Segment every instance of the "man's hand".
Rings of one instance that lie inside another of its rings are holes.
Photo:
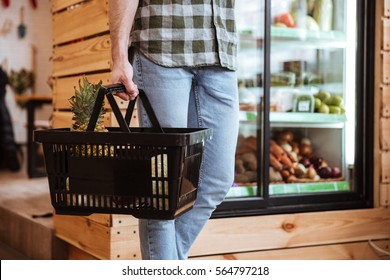
[[[125,61],[118,66],[114,65],[111,74],[110,80],[110,84],[121,83],[125,86],[126,90],[126,92],[117,93],[116,95],[122,99],[127,101],[135,99],[135,98],[138,94],[138,90],[137,85],[133,83],[132,79],[133,75],[133,69],[132,65],[128,62]]]

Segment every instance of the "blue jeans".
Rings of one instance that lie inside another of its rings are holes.
[[[216,66],[200,67],[169,68],[160,66],[152,62],[139,52],[136,52],[133,60],[134,76],[134,82],[145,91],[152,105],[158,119],[162,127],[204,127],[213,129],[213,139],[205,142],[203,163],[201,168],[197,199],[192,209],[174,220],[139,220],[139,229],[142,259],[187,259],[190,248],[201,230],[215,209],[224,199],[234,180],[234,161],[238,130],[238,100],[237,81],[235,72]],[[140,124],[144,126],[150,126],[149,120],[143,108],[139,105],[139,114]]]

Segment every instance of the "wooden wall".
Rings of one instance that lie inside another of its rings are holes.
[[[53,64],[53,105],[54,109],[53,118],[53,128],[68,127],[72,124],[72,116],[68,100],[74,93],[74,87],[78,86],[78,82],[84,74],[89,81],[95,83],[101,81],[105,84],[109,84],[110,71],[112,62],[111,61],[108,16],[108,0],[94,0],[90,1],[80,0],[52,0],[53,42],[53,52],[52,56]],[[107,112],[105,115],[105,126],[117,126],[117,122],[113,114],[108,107],[108,102],[106,102]],[[116,98],[119,107],[124,111],[128,104],[120,99]]]
[[[71,127],[72,121],[72,115],[68,100],[74,93],[74,87],[78,85],[78,81],[85,75],[89,81],[95,83],[101,81],[105,84],[109,84],[111,64],[111,44],[109,34],[108,11],[108,0],[52,0],[53,51],[52,55],[53,67],[53,111],[52,124],[53,128]],[[125,251],[131,247],[131,252],[138,250],[138,239],[133,237],[137,221],[131,217],[122,217],[118,215],[94,215],[88,218],[60,216],[55,216],[53,220],[57,236],[79,248],[76,255],[71,245],[69,257],[78,259],[81,251],[88,256],[107,259],[131,258]],[[104,122],[105,126],[119,126],[106,101],[106,112]],[[123,112],[129,103],[116,97],[119,107]],[[133,117],[131,125],[137,126],[136,112]],[[141,258],[137,253],[133,253],[133,258]]]
[[[380,67],[377,67],[379,73],[376,74],[379,89],[380,94],[377,102],[378,106],[379,128],[379,135],[381,136],[375,139],[381,139],[378,148],[380,156],[381,167],[379,187],[379,205],[388,207],[390,204],[390,0],[385,0],[382,11],[380,15],[382,28],[381,27],[381,32],[377,32],[378,36],[377,41],[381,49],[381,56],[377,60]]]
[[[377,142],[375,146],[375,209],[320,212],[232,218],[211,219],[201,233],[190,253],[192,259],[389,259],[388,255],[384,254],[382,250],[390,250],[390,211],[389,207],[390,188],[390,110],[389,106],[390,72],[386,65],[390,65],[390,46],[381,44],[386,41],[388,18],[390,21],[390,7],[388,1],[378,0],[377,29],[382,31],[377,33],[376,78],[376,112],[375,131]],[[54,96],[55,112],[53,122],[57,128],[70,125],[70,114],[67,100],[71,95],[73,86],[81,74],[87,74],[90,79],[108,81],[111,63],[109,53],[110,49],[109,28],[107,21],[107,1],[95,0],[84,2],[80,0],[53,0],[53,26],[55,37],[53,41],[53,70],[55,79]],[[137,220],[131,216],[94,214],[88,217],[54,216],[54,225],[57,236],[69,243],[69,259],[140,259]],[[95,26],[90,25],[90,12]],[[87,26],[82,30],[76,26]]]
[[[190,259],[390,259],[388,255],[384,254],[381,250],[389,251],[390,245],[390,211],[386,208],[377,208],[366,210],[355,210],[261,216],[215,219],[210,220],[195,243],[190,253]],[[57,236],[70,244],[70,257],[74,259],[140,259],[137,220],[131,216],[123,215],[109,215],[95,214],[88,217],[54,216],[54,223]]]

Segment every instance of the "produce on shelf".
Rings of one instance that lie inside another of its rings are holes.
[[[287,13],[278,14],[280,15],[275,16],[274,20],[274,24],[277,26],[282,27],[288,27],[290,28],[295,27],[295,22],[293,17],[291,13],[285,12]]]
[[[308,15],[306,17],[306,29],[309,30],[317,31],[321,29],[320,28],[318,24],[313,17],[312,17]]]
[[[306,0],[306,4],[307,12],[308,15],[312,15],[314,10],[315,4],[315,2],[318,0]]]
[[[294,12],[299,9],[305,8],[305,13],[312,16],[315,5],[315,2],[318,0],[293,0],[291,4],[291,10],[294,15]]]
[[[296,77],[295,73],[286,71],[283,72],[273,73],[270,75],[270,80],[271,86],[292,86],[296,84]]]
[[[333,14],[333,0],[316,0],[314,4],[313,16],[314,20],[318,23],[319,26],[322,31],[328,31],[332,30]]]
[[[239,134],[236,153],[235,168],[235,183],[252,183],[257,181],[257,137],[251,136],[246,138]]]
[[[308,112],[310,113],[314,111],[314,99],[312,94],[311,93],[299,92],[301,93],[295,94],[294,100],[294,104],[293,111],[296,112]]]
[[[322,78],[318,75],[307,71],[307,61],[301,60],[294,60],[290,61],[284,61],[283,64],[283,69],[284,73],[288,73],[291,72],[295,74],[295,85],[321,84],[323,82]]]
[[[330,167],[325,159],[315,153],[311,140],[307,138],[296,139],[292,131],[290,130],[285,130],[280,132],[275,140],[271,140],[270,145],[270,165],[274,170],[270,179],[271,183],[276,181],[275,172],[280,172],[284,182],[290,183],[319,181],[325,179],[337,180],[341,179],[341,172],[339,167]],[[286,160],[287,157],[290,160]]]
[[[317,31],[321,30],[328,31],[332,29],[332,15],[333,11],[329,12],[332,8],[332,4],[331,0],[296,0],[292,2],[292,3],[290,12],[285,12],[278,14],[274,17],[274,26],[284,28],[303,28],[309,30]]]
[[[318,113],[333,114],[343,114],[345,113],[345,109],[343,103],[344,102],[343,98],[337,95],[333,95],[329,92],[324,90],[320,90],[317,94],[314,95],[314,111]]]
[[[301,60],[294,60],[292,61],[284,61],[283,64],[283,70],[287,72],[292,72],[296,74],[296,75],[300,75],[304,72],[307,71],[307,61]]]
[[[341,180],[342,176],[340,168],[335,166],[331,167],[325,159],[321,156],[316,154],[310,139],[306,138],[296,139],[294,133],[290,130],[284,130],[279,133],[275,139],[270,140],[270,149],[269,160],[270,166],[269,173],[270,183],[303,183],[314,182],[324,180]],[[240,184],[254,184],[257,180],[257,139],[253,136],[246,138],[241,135],[239,137],[236,155],[235,170],[235,183]]]

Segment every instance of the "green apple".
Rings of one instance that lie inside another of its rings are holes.
[[[322,103],[320,99],[316,97],[314,97],[314,100],[315,110],[318,110],[320,108],[321,104]]]
[[[333,105],[329,105],[328,108],[329,106],[329,113],[332,114],[341,114],[341,108],[337,106]]]
[[[328,114],[330,110],[329,111],[329,106],[324,103],[322,103],[319,108],[318,111],[319,113],[323,113]]]
[[[318,98],[323,102],[329,98],[331,97],[331,96],[330,92],[329,92],[325,90],[321,90],[314,96]]]
[[[343,98],[339,96],[335,95],[332,95],[328,100],[327,98],[326,102],[328,105],[341,106],[339,105],[343,104]]]
[[[343,104],[341,104],[339,105],[340,111],[341,114],[345,114],[345,108]]]

